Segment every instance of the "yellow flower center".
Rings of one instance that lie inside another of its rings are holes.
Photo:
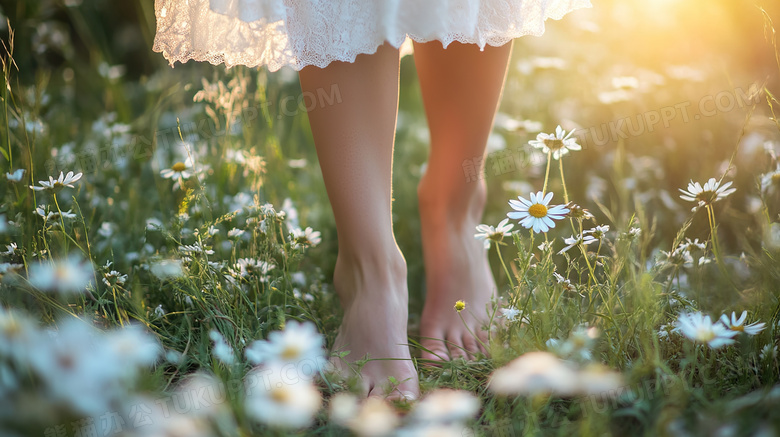
[[[705,342],[705,343],[710,341],[715,338],[715,334],[712,330],[704,328],[705,327],[701,327],[697,330],[697,334],[696,336],[700,341]]]
[[[742,325],[733,325],[729,328],[733,331],[742,332],[744,331],[744,326]]]
[[[780,184],[780,172],[776,172],[778,173],[774,173],[771,178],[772,182],[776,184]]]
[[[716,197],[716,193],[713,191],[708,191],[710,190],[706,191],[703,191],[696,196],[696,199],[707,204],[709,204],[713,203]]]
[[[271,399],[280,404],[289,402],[291,397],[289,391],[284,388],[273,388],[270,394]]]
[[[550,149],[551,150],[558,150],[563,148],[564,144],[563,140],[559,139],[545,139],[543,141],[546,147]]]
[[[548,210],[546,206],[541,204],[536,203],[538,204],[534,204],[529,207],[528,211],[530,215],[536,218],[541,218],[546,216]]]
[[[181,172],[187,169],[186,165],[183,162],[177,162],[170,168],[176,172]]]
[[[291,345],[289,345],[282,351],[281,356],[284,360],[291,361],[299,357],[301,351],[298,347]]]
[[[463,310],[463,308],[464,310],[466,305],[464,301],[460,300],[458,300],[455,304],[454,309],[459,312]]]

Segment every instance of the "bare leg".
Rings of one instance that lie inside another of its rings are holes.
[[[496,291],[496,284],[489,268],[486,253],[481,243],[474,239],[475,226],[480,223],[487,196],[485,181],[468,182],[463,172],[463,161],[484,155],[503,86],[512,43],[499,47],[486,46],[483,52],[475,45],[453,43],[445,50],[439,41],[415,45],[414,56],[431,135],[431,150],[427,169],[418,188],[427,293],[421,324],[422,345],[434,353],[423,353],[423,359],[438,360],[459,357],[473,358],[473,352],[483,349],[470,331],[484,342],[489,335],[481,327],[486,318],[485,308]],[[466,300],[468,311],[461,312],[465,325],[453,308],[457,300]]]
[[[344,310],[344,318],[333,349],[351,352],[344,358],[350,362],[368,355],[372,359],[390,358],[395,360],[370,361],[361,369],[365,393],[369,395],[389,395],[398,399],[407,393],[415,397],[419,395],[418,379],[407,344],[408,298],[406,279],[406,264],[394,238],[391,216],[391,188],[392,160],[398,101],[399,51],[386,43],[371,55],[360,54],[354,63],[334,62],[322,69],[310,66],[301,70],[300,79],[303,91],[315,96],[323,92],[330,95],[332,85],[337,87],[341,102],[319,106],[308,113],[317,152],[327,191],[336,221],[339,249],[334,275],[334,284]],[[383,393],[390,375],[402,383],[393,393]],[[347,367],[340,359],[335,361],[336,366],[346,371]]]

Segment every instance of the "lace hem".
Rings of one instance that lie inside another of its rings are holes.
[[[355,0],[155,0],[157,27],[153,50],[162,53],[172,67],[176,62],[205,61],[215,65],[259,67],[266,66],[272,72],[284,66],[299,70],[308,65],[323,67],[334,61],[354,62],[357,55],[375,53],[378,47],[386,41],[399,49],[407,37],[417,42],[441,41],[445,47],[454,41],[478,45],[482,50],[486,45],[499,46],[521,36],[541,36],[545,30],[544,22],[549,18],[558,20],[571,11],[592,6],[589,0],[522,0],[510,2],[503,0],[428,0],[423,4],[417,0],[387,0],[380,2]]]

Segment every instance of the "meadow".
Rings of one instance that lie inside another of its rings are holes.
[[[164,436],[335,435],[484,436],[565,435],[772,436],[780,434],[780,121],[779,5],[772,1],[595,1],[593,9],[575,11],[560,21],[549,21],[545,35],[515,40],[507,81],[486,157],[463,162],[464,179],[487,181],[490,201],[474,237],[484,240],[501,294],[492,309],[489,356],[453,360],[436,367],[417,359],[423,398],[410,403],[358,399],[356,377],[337,376],[326,362],[342,316],[331,280],[337,252],[336,230],[308,124],[307,107],[339,104],[338,86],[314,95],[302,93],[296,72],[190,63],[171,67],[152,49],[154,13],[151,1],[33,0],[0,2],[3,77],[0,114],[0,424],[0,436]],[[400,98],[394,158],[394,233],[407,262],[410,297],[410,346],[419,358],[419,316],[426,291],[416,187],[426,167],[429,137],[412,55],[402,57]],[[567,205],[566,212],[547,233],[525,227],[511,216],[513,201],[546,204],[537,193],[552,193],[551,205]],[[452,302],[452,311],[474,311],[467,303]]]

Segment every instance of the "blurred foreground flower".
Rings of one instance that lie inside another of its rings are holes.
[[[546,232],[555,227],[553,220],[562,220],[569,211],[566,207],[561,205],[548,206],[553,196],[552,192],[545,194],[539,190],[539,192],[530,194],[530,201],[518,195],[518,200],[510,199],[509,204],[515,211],[507,213],[508,218],[519,220],[521,225],[527,229],[533,229],[533,233]]]
[[[361,437],[369,437],[390,435],[398,425],[400,421],[398,416],[390,405],[383,399],[376,397],[369,397],[360,403],[354,395],[342,392],[331,397],[329,411],[331,420],[335,423],[345,427]]]
[[[46,261],[37,262],[31,265],[29,271],[29,281],[32,286],[44,291],[64,293],[81,292],[85,291],[94,276],[94,269],[90,261],[84,261],[76,255],[72,255],[64,260]]]
[[[699,312],[693,313],[681,313],[678,318],[674,332],[679,332],[689,339],[707,344],[714,349],[730,344],[734,342],[733,338],[738,332],[730,330],[720,323],[713,323],[708,315],[706,316]]]
[[[476,415],[480,408],[480,400],[472,393],[464,390],[442,389],[436,389],[430,393],[418,403],[414,407],[411,412],[411,418],[418,422],[441,422],[445,423],[470,419]]]
[[[276,366],[269,369],[254,369],[247,375],[247,379],[260,378],[252,384],[247,384],[247,395],[245,405],[247,416],[272,427],[288,429],[302,428],[311,424],[315,415],[320,408],[322,403],[321,395],[311,382],[298,378],[289,378],[281,366]]]
[[[315,325],[311,322],[300,323],[296,321],[287,321],[283,331],[275,331],[269,334],[268,340],[257,340],[251,343],[245,350],[246,357],[252,364],[271,364],[275,363],[286,364],[299,364],[306,362],[314,367],[311,371],[320,370],[324,365],[324,337],[317,330]]]

